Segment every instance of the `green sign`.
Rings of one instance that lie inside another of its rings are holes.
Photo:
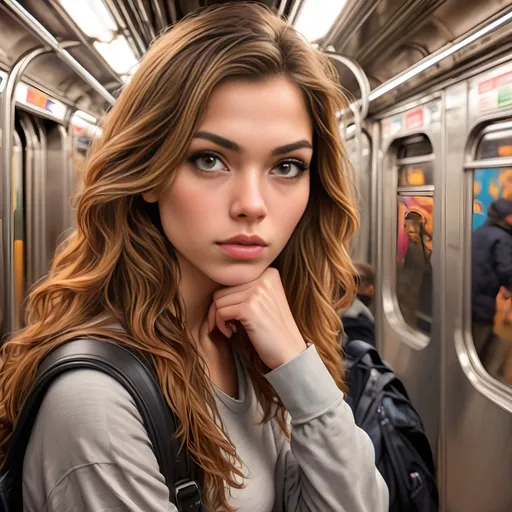
[[[504,107],[507,106],[512,105],[512,84],[508,84],[498,90],[498,108]]]

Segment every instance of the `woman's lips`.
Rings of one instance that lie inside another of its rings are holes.
[[[224,253],[231,257],[236,259],[247,260],[253,259],[261,255],[265,251],[265,246],[261,245],[251,245],[232,243],[220,243],[216,245],[218,245]]]

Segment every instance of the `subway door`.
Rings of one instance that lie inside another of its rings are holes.
[[[41,229],[40,222],[43,216],[43,212],[40,205],[42,180],[40,175],[43,156],[39,134],[34,118],[26,112],[20,111],[17,114],[17,122],[24,141],[24,188],[25,227],[26,275],[26,288],[29,289],[41,276],[39,268]]]
[[[40,206],[41,194],[40,166],[42,158],[41,143],[37,127],[37,120],[29,114],[20,110],[16,110],[15,138],[13,150],[12,172],[14,227],[14,254],[15,328],[18,329],[24,326],[24,312],[23,308],[26,295],[32,285],[41,277],[38,273],[38,260],[41,248],[38,241],[41,237],[40,220],[43,216]]]
[[[377,191],[380,214],[374,217],[378,223],[377,279],[378,289],[376,311],[378,345],[384,358],[394,369],[404,383],[412,401],[422,418],[432,449],[435,454],[438,439],[439,397],[440,304],[437,300],[440,284],[437,272],[441,252],[436,236],[436,226],[440,225],[441,206],[437,200],[436,188],[442,168],[441,143],[440,101],[436,100],[410,110],[397,113],[382,122],[382,159],[379,166]]]
[[[360,226],[358,231],[354,237],[352,243],[352,256],[354,260],[369,262],[371,259],[371,239],[370,235],[371,215],[371,143],[370,138],[367,132],[363,129],[359,143],[353,131],[348,133],[347,144],[347,149],[349,158],[354,168],[354,179],[357,193],[357,197],[360,221]]]
[[[13,308],[14,312],[14,330],[20,329],[23,324],[23,302],[25,294],[26,284],[25,232],[24,190],[23,167],[23,140],[18,131],[14,131],[12,163],[11,169],[12,173],[12,203],[14,222],[13,236],[14,254],[13,262],[14,274],[12,277],[14,285],[14,304],[6,304],[7,308]]]
[[[512,62],[446,89],[446,122],[447,160],[446,189],[454,192],[446,197],[446,265],[445,269],[446,291],[446,330],[443,363],[443,456],[443,510],[447,512],[509,512],[512,508],[512,302],[503,284],[510,283],[512,254],[493,238],[493,233],[512,237],[512,224],[504,214],[487,213],[495,200],[502,199],[512,200],[512,102],[499,87],[501,77],[511,75]]]
[[[47,216],[46,243],[48,250],[48,260],[47,267],[49,267],[54,256],[56,250],[69,234],[72,227],[71,193],[69,155],[70,144],[68,138],[68,133],[62,125],[54,122],[45,121],[45,129],[47,149],[46,194],[46,212]]]
[[[11,193],[12,200],[13,228],[11,244],[13,244],[13,273],[8,276],[14,287],[14,303],[4,302],[4,251],[8,242],[3,237],[3,222],[8,220],[0,217],[0,267],[2,271],[0,277],[0,338],[8,334],[4,324],[5,318],[12,318],[12,330],[19,329],[22,325],[23,314],[22,307],[26,285],[25,231],[24,188],[23,170],[24,164],[24,141],[22,131],[17,123],[13,136],[13,149],[11,165],[11,172],[12,186]]]

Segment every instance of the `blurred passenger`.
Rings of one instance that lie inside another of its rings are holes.
[[[480,227],[473,232],[472,243],[472,332],[474,344],[482,363],[491,374],[495,374],[498,361],[497,353],[499,352],[500,341],[494,332],[494,324],[497,311],[497,296],[503,286],[503,294],[506,299],[512,297],[512,202],[503,198],[492,202],[488,209],[488,219],[485,225]]]
[[[74,338],[88,336],[134,348],[152,364],[165,398],[176,413],[184,446],[202,470],[205,510],[275,512],[388,512],[388,490],[376,467],[371,439],[354,423],[353,414],[344,399],[342,367],[336,335],[341,323],[333,306],[336,283],[342,282],[343,294],[337,306],[346,307],[354,295],[353,266],[342,247],[356,230],[357,218],[336,114],[346,106],[333,63],[284,21],[260,4],[239,2],[210,9],[177,24],[154,43],[108,115],[85,172],[85,187],[78,204],[78,228],[67,247],[57,255],[49,277],[30,296],[28,326],[4,345],[5,364],[0,379],[0,463],[4,458],[12,430],[42,358],[55,347]],[[23,464],[24,512],[113,511],[176,512],[139,412],[125,389],[109,376],[92,370],[69,371],[51,385],[39,412]]]
[[[487,368],[490,373],[495,372],[495,377],[509,385],[512,385],[512,298],[509,292],[503,287],[499,291],[496,302],[497,310],[494,320],[494,327],[493,331],[499,340],[499,344],[493,355],[493,360],[490,364],[491,368],[489,369],[489,362]]]
[[[364,341],[375,347],[376,343],[375,334],[375,321],[372,313],[370,309],[375,293],[375,273],[371,265],[361,262],[355,262],[354,265],[357,271],[358,275],[356,279],[357,289],[357,295],[350,307],[343,312],[342,319],[345,334],[349,341],[356,340]]]
[[[418,312],[422,312],[425,316],[421,323],[422,330],[426,331],[430,330],[432,307],[431,301],[432,293],[432,270],[431,265],[432,243],[432,228],[428,229],[427,224],[428,220],[422,212],[413,209],[406,212],[404,218],[404,226],[408,239],[407,249],[403,263],[398,263],[397,295],[402,316],[407,324],[414,328],[419,327]]]

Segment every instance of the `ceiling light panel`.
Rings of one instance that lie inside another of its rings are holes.
[[[119,35],[117,38],[107,43],[103,42],[95,42],[94,45],[97,50],[114,71],[122,75],[127,74],[137,65],[138,61],[126,39]]]
[[[342,11],[345,5],[347,0],[304,0],[299,11],[297,18],[294,23],[295,28],[310,42],[318,40],[325,36]]]
[[[85,1],[73,0],[59,0],[59,2],[72,18],[75,22],[86,35],[98,41],[105,42],[111,41],[115,36],[117,32],[117,27],[103,1],[104,0],[89,0]]]

